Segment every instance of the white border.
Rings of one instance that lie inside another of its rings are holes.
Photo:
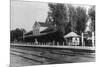
[[[10,0],[0,0],[0,67],[9,67],[10,60],[9,56],[10,58],[9,54],[10,54],[9,50],[10,52],[10,46],[9,48],[10,42]],[[99,67],[99,65],[100,59],[99,61],[100,53],[99,55],[100,49],[99,51],[100,47],[98,46],[100,46],[99,42],[100,38],[99,40],[100,33],[99,35],[100,32],[99,31],[100,27],[99,29],[100,26],[99,25],[100,22],[99,17],[100,13],[99,15],[100,11],[100,9],[99,5],[100,7],[99,2],[100,4],[99,0],[31,0],[29,1],[33,1],[48,2],[52,2],[65,3],[80,4],[97,5],[96,6],[97,15],[96,13],[97,17],[96,15],[97,18],[95,19],[97,19],[96,24],[96,37],[97,35],[96,40],[97,50],[96,54],[97,53],[96,57],[97,56],[96,60],[97,60],[95,63],[91,62],[92,63],[87,62],[89,63],[76,63],[64,64],[60,64],[46,65],[36,65],[37,67],[41,67],[39,66],[44,67],[67,67],[65,66],[70,67],[81,67],[79,66],[83,67],[87,66],[86,67],[88,66],[89,67]],[[34,67],[32,66],[26,66],[29,67]]]

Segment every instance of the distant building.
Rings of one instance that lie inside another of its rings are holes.
[[[35,22],[33,26],[31,31],[27,32],[25,35],[25,39],[23,39],[27,42],[32,42],[36,41],[34,40],[37,39],[37,41],[41,42],[46,42],[44,43],[49,42],[54,42],[52,41],[59,42],[63,42],[64,40],[64,38],[60,36],[60,32],[56,29],[56,25],[54,25],[42,22]]]
[[[91,31],[89,32],[93,31],[90,29],[90,25],[92,22],[91,18],[89,18],[87,22],[85,32]]]
[[[93,31],[91,26],[92,20],[89,16],[89,19],[88,19],[86,28],[83,34],[84,38],[85,45],[88,46],[92,46],[92,41],[96,39],[92,37],[95,37],[95,33]],[[94,33],[94,34],[93,35],[93,33]]]

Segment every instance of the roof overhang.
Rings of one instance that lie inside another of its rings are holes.
[[[64,36],[64,38],[75,37],[82,37],[74,32],[70,32],[70,33]]]

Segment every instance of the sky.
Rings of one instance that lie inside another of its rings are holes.
[[[48,14],[47,14],[49,10],[48,3],[42,2],[38,2],[34,1],[36,2],[28,1],[15,0],[11,0],[11,30],[18,28],[23,28],[27,30],[25,31],[29,31],[32,30],[32,27],[35,21],[45,22],[46,18]],[[86,8],[87,9],[91,6],[80,5],[81,6]],[[78,6],[78,5],[74,5],[74,6]]]
[[[47,16],[48,8],[48,4],[47,3],[35,2],[29,2],[21,1],[17,1],[13,0],[15,1],[11,1],[11,31],[13,29],[20,28],[24,28],[28,31],[31,30],[33,25],[35,21],[38,21],[45,22],[45,20]]]

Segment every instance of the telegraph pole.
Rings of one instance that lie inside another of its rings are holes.
[[[23,29],[23,42],[25,37],[25,35],[24,37],[25,31]]]

